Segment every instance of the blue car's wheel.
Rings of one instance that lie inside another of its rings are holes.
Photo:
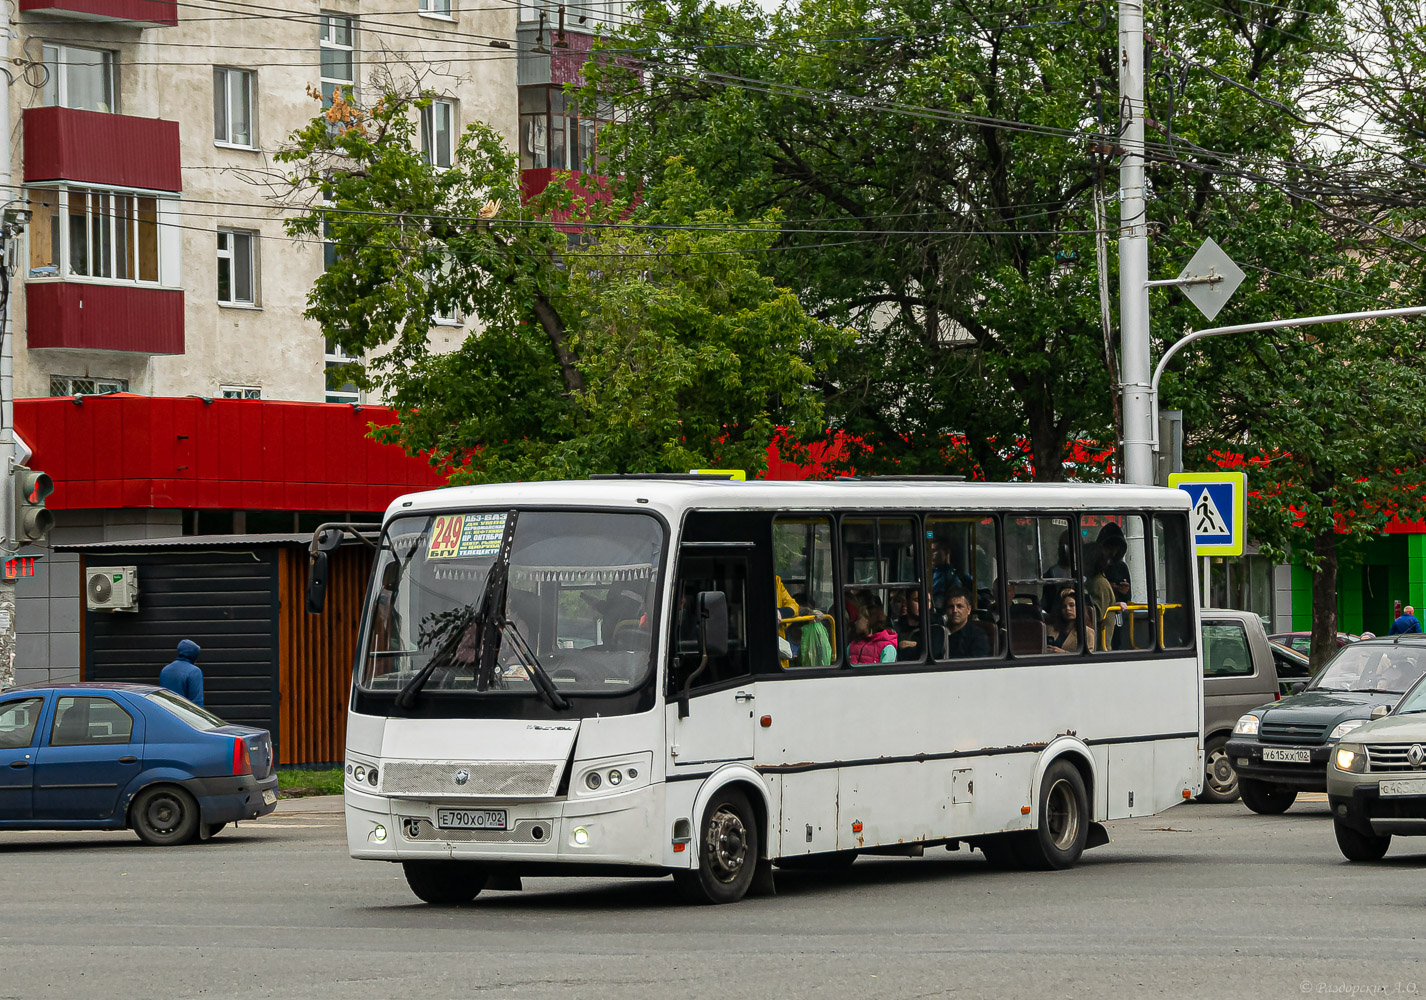
[[[155,846],[169,846],[182,844],[191,840],[197,832],[200,819],[198,805],[189,793],[176,786],[158,786],[145,789],[135,798],[130,810],[130,825],[144,843]]]

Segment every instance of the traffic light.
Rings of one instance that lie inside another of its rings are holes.
[[[45,500],[54,490],[53,481],[48,474],[17,465],[14,469],[15,525],[16,545],[42,541],[52,528],[55,520],[53,512],[46,509]]]

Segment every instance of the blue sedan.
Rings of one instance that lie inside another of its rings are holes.
[[[265,815],[276,807],[277,787],[270,734],[264,729],[232,725],[175,694],[152,685],[81,683],[10,688],[0,693],[0,829],[133,829],[147,845],[174,845],[211,837],[228,823]]]

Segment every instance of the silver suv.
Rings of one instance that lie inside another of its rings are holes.
[[[1387,715],[1366,723],[1337,745],[1327,768],[1327,789],[1337,842],[1344,856],[1351,861],[1377,861],[1385,855],[1393,835],[1426,835],[1426,680],[1417,682]]]

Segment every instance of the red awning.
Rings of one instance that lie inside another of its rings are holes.
[[[422,460],[410,458],[398,447],[377,443],[368,436],[368,426],[392,424],[395,413],[383,407],[259,400],[146,397],[127,393],[95,396],[25,399],[15,401],[15,428],[35,452],[29,465],[49,473],[56,485],[47,505],[53,509],[158,508],[308,511],[378,511],[400,494],[444,485],[444,477]]]

